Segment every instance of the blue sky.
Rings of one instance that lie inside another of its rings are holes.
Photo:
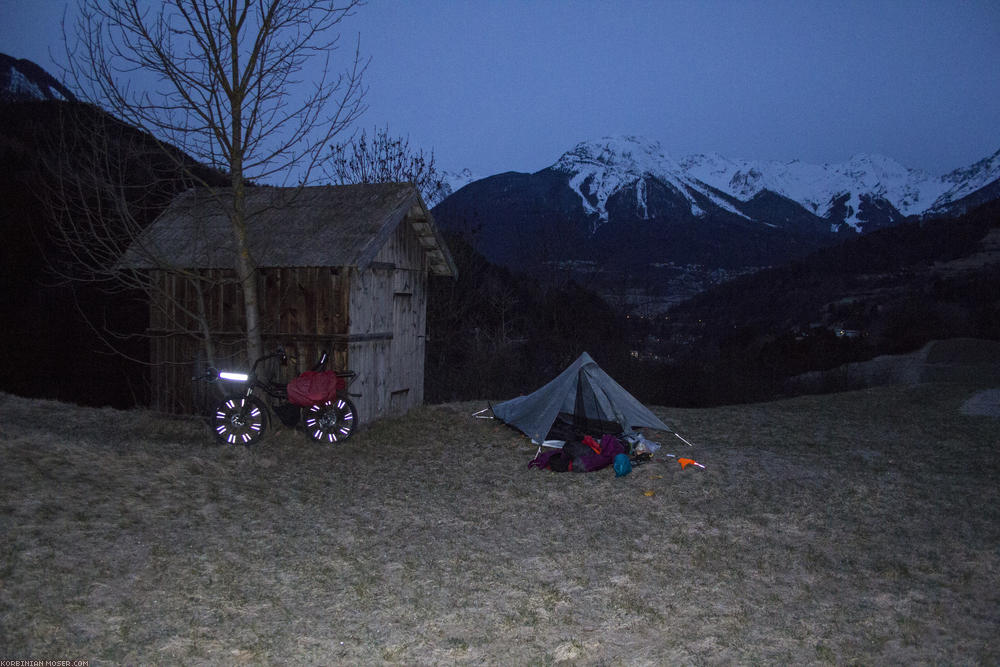
[[[411,145],[434,150],[439,168],[469,168],[481,176],[508,170],[535,171],[550,165],[578,142],[609,135],[632,134],[658,140],[675,159],[694,152],[716,152],[736,158],[843,162],[856,153],[879,153],[936,175],[976,162],[1000,149],[1000,3],[991,0],[891,1],[684,1],[372,0],[341,26],[345,43],[360,35],[362,53],[373,58],[368,73],[368,110],[361,127],[388,126],[393,134],[410,136]],[[61,53],[60,21],[64,0],[1,0],[0,51],[55,69],[48,52]]]

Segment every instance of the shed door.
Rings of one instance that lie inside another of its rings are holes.
[[[418,357],[418,334],[417,327],[418,319],[413,311],[413,294],[396,292],[393,298],[393,326],[392,363],[391,368],[395,370],[393,386],[389,389],[394,395],[412,390],[418,365],[417,360],[422,360],[422,356]],[[397,395],[392,398],[396,402],[406,403],[406,396]]]
[[[388,361],[391,375],[387,388],[388,407],[393,414],[401,414],[423,402],[423,379],[425,344],[425,333],[426,283],[421,271],[406,269],[398,269],[394,272],[392,291],[391,329],[392,335]]]

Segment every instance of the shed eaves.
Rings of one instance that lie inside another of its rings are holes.
[[[428,255],[431,271],[438,275],[457,275],[455,265],[415,187],[404,183],[385,183],[295,188],[254,187],[247,189],[247,225],[249,250],[258,267],[352,266],[365,270],[399,225],[407,220]],[[193,188],[177,196],[163,213],[143,232],[122,257],[121,265],[131,268],[230,268],[234,266],[235,248],[228,210],[232,205],[232,192],[227,189]]]

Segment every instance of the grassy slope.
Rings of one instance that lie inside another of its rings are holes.
[[[506,426],[469,417],[479,404],[424,407],[399,420],[380,422],[338,448],[324,448],[291,431],[277,432],[253,450],[220,448],[198,422],[165,419],[149,412],[98,410],[0,395],[0,658],[82,658],[97,662],[488,663],[494,664],[739,662],[994,663],[1000,660],[1000,504],[997,418],[961,416],[959,406],[973,391],[962,384],[887,388],[707,410],[671,410],[666,416],[696,447],[665,440],[665,451],[690,454],[708,467],[682,469],[665,457],[618,479],[609,471],[562,475],[525,468],[535,449]]]

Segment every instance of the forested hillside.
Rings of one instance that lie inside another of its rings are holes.
[[[762,400],[783,394],[788,378],[803,372],[833,368],[844,363],[916,350],[930,340],[960,336],[1000,340],[1000,204],[996,201],[957,219],[914,221],[852,238],[840,245],[813,253],[801,260],[738,278],[705,292],[662,315],[648,318],[625,317],[576,283],[545,284],[492,265],[455,236],[448,239],[461,269],[459,280],[434,282],[428,330],[428,398],[443,400],[513,396],[536,387],[550,379],[584,350],[644,401],[665,405],[714,405]]]
[[[685,376],[698,379],[694,386],[665,388],[662,398],[690,396],[690,402],[699,404],[768,397],[780,392],[787,377],[806,371],[832,368],[843,363],[916,350],[930,340],[957,337],[1000,338],[1000,202],[993,202],[956,219],[914,221],[860,236],[787,265],[738,278],[687,301],[648,326],[655,356],[683,367]]]
[[[59,101],[0,103],[0,164],[5,165],[6,177],[0,181],[0,293],[5,294],[0,303],[0,367],[4,368],[3,390],[30,396],[41,396],[83,403],[124,407],[145,401],[144,367],[112,354],[104,340],[112,330],[118,334],[142,334],[148,323],[148,306],[136,295],[113,290],[113,285],[92,282],[77,272],[70,250],[59,244],[53,223],[58,215],[87,224],[71,210],[86,204],[112,221],[118,212],[114,202],[105,199],[101,189],[110,186],[122,193],[137,221],[151,221],[174,195],[188,186],[175,162],[149,137],[85,104]],[[96,180],[84,188],[75,176],[62,180],[58,173],[93,174],[98,167],[119,180],[99,186]],[[145,357],[149,340],[138,338],[115,338],[115,342],[140,363]],[[219,176],[206,168],[201,175],[210,180]],[[190,159],[177,152],[177,161]]]

